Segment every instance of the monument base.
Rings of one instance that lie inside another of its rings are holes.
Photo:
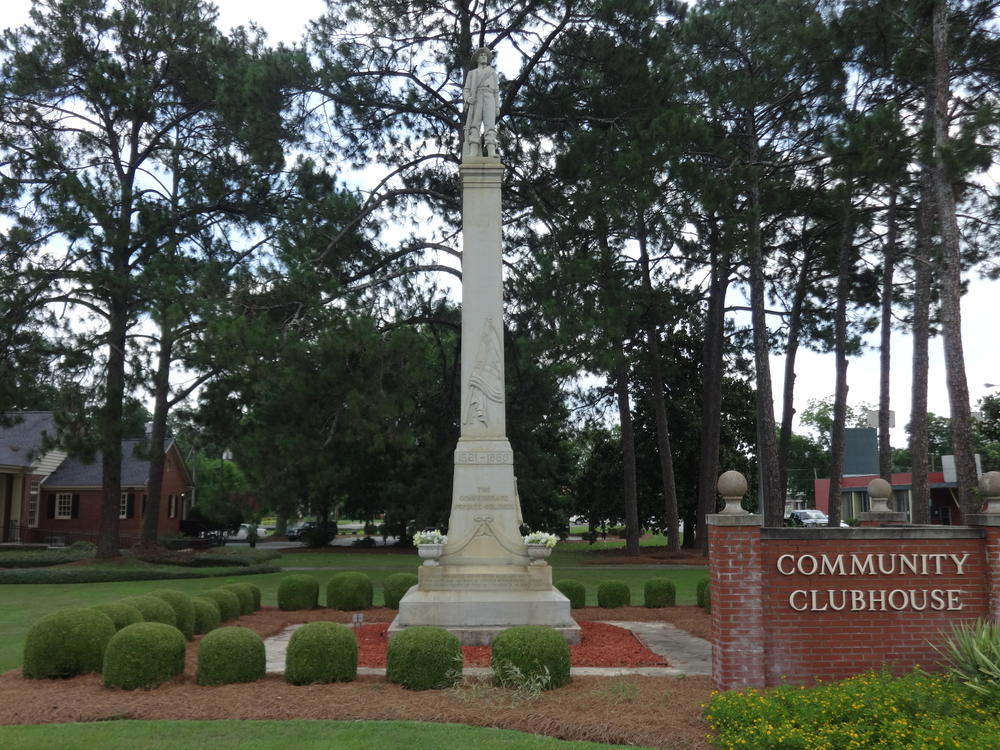
[[[551,568],[547,566],[442,566],[422,567],[418,571],[419,583],[408,591],[399,604],[399,613],[389,628],[389,638],[410,626],[429,625],[443,628],[456,635],[463,645],[489,645],[501,631],[517,625],[541,625],[553,628],[571,644],[579,644],[581,633],[579,626],[572,618],[569,600],[551,585]]]

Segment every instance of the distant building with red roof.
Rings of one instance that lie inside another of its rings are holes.
[[[929,472],[928,477],[931,504],[930,513],[931,524],[962,525],[962,518],[957,499],[957,485],[954,481],[946,482],[944,472]],[[868,485],[877,475],[845,476],[841,478],[841,518],[848,521],[869,510]],[[908,520],[912,522],[912,473],[895,473],[891,478],[893,493],[892,505],[894,510],[906,513]],[[814,480],[814,499],[816,508],[828,513],[829,503],[830,478]]]

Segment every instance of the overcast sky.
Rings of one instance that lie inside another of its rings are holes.
[[[985,387],[986,382],[1000,384],[1000,350],[995,343],[998,334],[990,321],[1000,316],[1000,282],[982,281],[973,273],[969,293],[963,300],[963,331],[967,373],[972,404],[989,392],[1000,392]],[[258,0],[219,0],[219,25],[224,30],[253,21],[267,31],[270,42],[295,42],[302,37],[308,21],[319,16],[325,7],[323,0],[289,0],[265,2]],[[891,404],[896,413],[896,428],[892,434],[894,446],[905,446],[904,426],[909,419],[911,339],[900,332],[894,332]],[[832,354],[818,354],[801,350],[798,356],[796,388],[796,408],[801,411],[809,399],[829,396],[834,391],[834,363]],[[871,350],[858,357],[851,358],[848,377],[850,404],[878,403],[879,374],[878,337],[877,331],[870,339]],[[940,338],[932,340],[929,385],[929,410],[946,417],[950,411],[945,387],[942,342]],[[0,23],[3,27],[17,26],[27,22],[30,0],[1,0],[3,8]],[[771,359],[776,417],[779,420],[784,359],[776,356]]]

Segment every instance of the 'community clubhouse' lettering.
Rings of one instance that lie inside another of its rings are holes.
[[[882,553],[856,554],[782,554],[776,560],[777,571],[783,575],[824,576],[924,576],[963,575],[970,554],[930,553]],[[848,611],[853,612],[903,611],[952,611],[964,609],[960,599],[963,590],[950,588],[831,589],[801,589],[792,591],[788,598],[789,607],[800,612]]]

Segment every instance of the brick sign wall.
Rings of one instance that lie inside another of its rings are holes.
[[[759,515],[710,515],[709,532],[713,643],[713,677],[718,690],[770,686],[782,683],[809,684],[816,678],[838,679],[885,666],[900,674],[918,664],[933,667],[939,660],[930,643],[939,643],[954,623],[1000,615],[1000,527],[988,523],[967,527],[816,528],[812,529],[761,528]],[[991,516],[979,516],[980,520],[995,521]]]

